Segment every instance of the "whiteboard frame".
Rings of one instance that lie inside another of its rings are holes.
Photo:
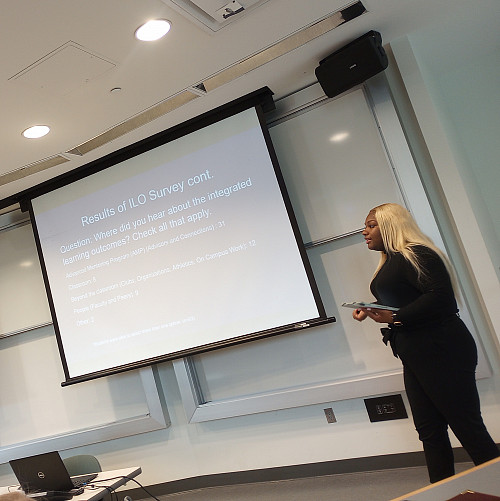
[[[172,361],[179,387],[182,401],[188,422],[194,423],[283,409],[371,396],[404,391],[402,369],[325,382],[289,388],[209,402],[205,402],[192,357]],[[375,120],[378,125],[387,156],[403,198],[408,208],[419,207],[415,214],[417,222],[441,247],[441,236],[434,231],[427,231],[427,222],[435,219],[392,101],[387,83],[383,74],[379,74],[371,79],[362,86],[372,109]],[[300,91],[300,104],[298,95],[292,95],[276,103],[276,111],[270,114],[269,119],[271,124],[324,104],[328,100],[318,83]],[[477,369],[477,378],[491,377],[491,368],[483,351],[479,349],[479,361]],[[311,247],[324,241],[308,243],[305,247]],[[347,92],[359,89],[359,86]]]
[[[148,409],[147,413],[131,417],[118,421],[106,423],[88,428],[83,428],[66,433],[53,435],[32,440],[0,447],[0,463],[5,463],[11,460],[52,451],[59,451],[138,434],[167,428],[170,424],[167,410],[162,406],[157,378],[156,370],[152,367],[140,369],[139,374],[146,398]]]
[[[378,395],[383,387],[384,393],[401,392],[404,388],[402,374],[402,369],[364,376],[282,389],[273,391],[210,402],[204,402],[199,387],[195,382],[197,378],[195,370],[189,357],[173,361],[174,369],[181,394],[182,402],[189,422],[194,423],[259,413],[263,412],[363,397],[370,395]]]

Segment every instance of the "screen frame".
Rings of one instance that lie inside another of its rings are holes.
[[[143,367],[166,361],[177,359],[276,335],[312,327],[336,321],[334,317],[327,317],[299,229],[266,123],[264,113],[275,108],[270,89],[265,87],[256,91],[138,142],[132,144],[35,187],[23,193],[20,201],[23,210],[29,210],[38,254],[40,261],[59,351],[66,380],[62,382],[63,386]],[[139,156],[155,148],[251,108],[255,108],[266,145],[302,262],[319,315],[314,318],[261,331],[251,333],[145,359],[77,376],[70,376],[56,314],[55,309],[32,204],[33,199],[113,166],[128,159]]]

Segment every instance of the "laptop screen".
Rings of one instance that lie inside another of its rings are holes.
[[[13,471],[17,478],[24,492],[29,493],[44,491],[69,491],[73,489],[74,485],[62,460],[58,452],[51,452],[9,461]]]

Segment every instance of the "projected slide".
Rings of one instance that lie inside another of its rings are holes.
[[[295,238],[255,109],[248,110],[32,200],[33,209],[57,320],[57,326],[70,378],[205,346],[288,324],[318,317],[318,307]]]

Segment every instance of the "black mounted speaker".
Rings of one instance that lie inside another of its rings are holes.
[[[382,46],[382,38],[380,33],[372,30],[351,42],[322,60],[319,64],[315,71],[316,76],[323,90],[328,97],[334,97],[351,88],[362,83],[371,77],[387,68],[388,64],[388,59],[385,51]]]

